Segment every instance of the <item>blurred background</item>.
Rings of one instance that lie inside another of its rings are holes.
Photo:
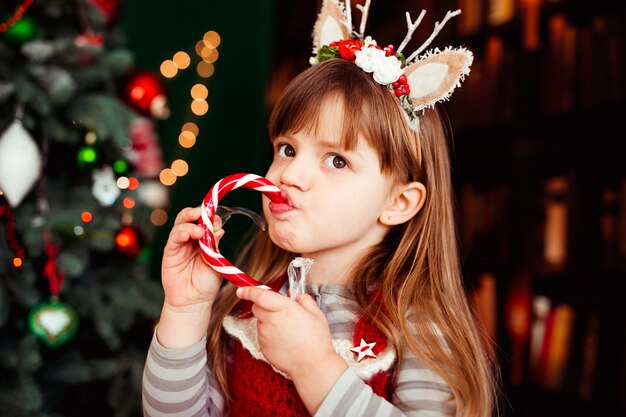
[[[140,380],[143,363],[162,300],[159,271],[162,248],[177,211],[200,204],[209,188],[219,179],[234,172],[264,173],[270,160],[265,127],[268,114],[289,79],[309,66],[312,29],[321,0],[203,1],[158,2],[119,0],[8,0],[0,8],[0,416],[140,416]],[[448,10],[462,9],[462,14],[448,23],[431,46],[465,46],[475,53],[472,73],[444,106],[453,132],[450,139],[466,288],[502,373],[501,416],[626,415],[626,310],[621,288],[626,280],[626,166],[622,157],[623,120],[626,109],[626,3],[606,0],[373,0],[366,32],[383,44],[398,44],[406,34],[405,10],[415,19],[423,8],[428,12],[406,50],[420,46]],[[221,250],[233,255],[252,222],[235,215]],[[224,204],[260,210],[258,194],[245,190],[225,196]],[[352,0],[353,16],[361,17],[355,6],[365,1]]]

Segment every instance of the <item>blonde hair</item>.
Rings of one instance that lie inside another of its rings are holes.
[[[392,94],[354,64],[340,59],[332,59],[313,66],[299,75],[289,84],[272,112],[268,127],[270,139],[287,132],[314,131],[323,120],[317,118],[317,109],[324,99],[337,95],[343,99],[344,119],[341,144],[349,149],[356,146],[359,133],[379,154],[381,172],[399,183],[418,181],[425,185],[428,196],[422,209],[411,221],[391,229],[383,240],[364,255],[352,273],[352,285],[357,302],[374,323],[386,334],[399,353],[408,348],[449,384],[454,397],[458,416],[490,416],[495,402],[495,386],[491,361],[486,352],[463,288],[458,252],[453,192],[445,127],[436,109],[428,109],[420,117],[420,133],[416,133],[409,128],[401,109]],[[257,233],[241,253],[239,264],[253,277],[266,282],[284,273],[289,262],[296,254],[285,252],[272,243],[266,233]],[[208,338],[209,364],[227,396],[225,334],[220,326],[224,316],[232,311],[237,302],[234,285],[226,284],[214,306]],[[382,291],[383,309],[371,301],[371,290],[374,286]]]

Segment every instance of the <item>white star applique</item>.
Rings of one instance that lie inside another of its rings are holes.
[[[376,342],[370,343],[366,343],[364,339],[361,337],[360,345],[350,349],[350,351],[354,352],[358,354],[357,362],[359,362],[366,357],[371,357],[375,358],[376,356],[371,349],[375,346]]]

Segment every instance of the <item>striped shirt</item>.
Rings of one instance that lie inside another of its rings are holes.
[[[189,347],[177,349],[167,349],[160,345],[154,335],[145,364],[142,389],[144,417],[219,417],[227,415],[225,399],[217,382],[207,366],[206,338]],[[335,416],[356,417],[360,416],[383,417],[428,417],[451,416],[455,414],[455,408],[450,389],[440,376],[424,366],[411,351],[406,351],[397,367],[397,375],[392,402],[388,401],[373,393],[371,389],[359,376],[358,370],[351,366],[339,378],[316,413],[315,417]],[[317,302],[327,319],[333,340],[352,340],[355,324],[358,319],[356,303],[351,296],[351,291],[345,287],[337,285],[313,285],[307,286],[307,291]]]

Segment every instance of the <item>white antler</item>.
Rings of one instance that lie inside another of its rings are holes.
[[[371,0],[366,0],[364,7],[359,4],[356,5],[357,9],[361,11],[362,14],[361,19],[359,33],[359,38],[363,38],[368,17],[369,7],[370,9]]]
[[[412,54],[406,59],[407,64],[414,59],[428,46],[447,22],[451,18],[456,16],[460,14],[461,10],[460,9],[455,11],[448,11],[442,22],[435,22],[435,26],[433,32],[427,40]]]
[[[351,5],[350,0],[345,0],[344,5],[345,8],[344,13],[345,20],[343,22],[347,29],[350,36],[352,36],[353,28],[352,24],[352,20]]]
[[[407,26],[407,34],[406,36],[398,48],[397,53],[401,52],[411,39],[413,33],[418,26],[421,22],[426,12],[427,11],[423,9],[418,17],[415,22],[412,22],[411,17],[409,12],[406,12]]]

